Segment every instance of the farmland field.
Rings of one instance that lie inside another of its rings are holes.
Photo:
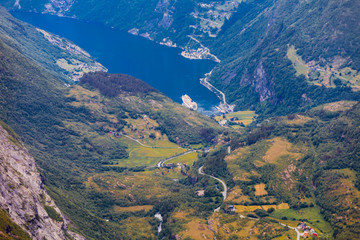
[[[306,219],[306,223],[307,221],[311,226],[320,231],[320,233],[329,234],[333,231],[332,230],[330,224],[324,220],[324,219],[320,213],[320,210],[316,207],[311,207],[309,208],[304,208],[299,210],[289,209],[283,209],[277,210],[271,214],[271,217],[273,217],[277,219],[281,219],[286,217],[287,219],[296,221],[300,221],[300,219]]]
[[[166,163],[177,163],[179,162],[183,164],[187,164],[187,165],[191,166],[193,162],[195,162],[198,158],[198,153],[196,152],[191,152],[193,153],[186,154],[182,156],[180,156],[169,161]]]
[[[177,148],[153,148],[145,147],[129,139],[122,137],[120,141],[125,144],[128,148],[127,150],[129,154],[129,158],[125,159],[119,159],[117,165],[115,166],[124,167],[150,166],[151,166],[156,164],[159,160],[173,156],[186,151],[185,149]],[[160,146],[164,146],[163,142]]]
[[[235,120],[232,122],[240,124],[241,122],[246,126],[252,123],[253,122],[255,117],[257,116],[254,111],[240,111],[231,113],[225,115],[226,119],[228,120],[232,118],[237,118],[237,120]],[[215,119],[217,121],[221,121],[223,118],[223,116],[216,116]],[[232,126],[236,126],[238,125],[234,125]]]
[[[143,211],[147,212],[151,210],[154,207],[151,205],[136,205],[138,206],[122,207],[118,206],[114,206],[114,211],[117,212],[132,212]]]

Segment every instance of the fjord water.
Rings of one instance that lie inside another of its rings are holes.
[[[109,69],[109,73],[122,73],[131,75],[144,81],[164,93],[175,101],[181,103],[181,95],[188,94],[193,100],[197,102],[201,110],[208,113],[220,102],[213,93],[200,84],[199,79],[213,68],[216,63],[206,60],[191,60],[181,57],[179,49],[172,48],[160,45],[142,37],[134,36],[126,32],[117,30],[100,24],[88,23],[74,19],[34,13],[18,12],[12,12],[13,16],[21,20],[29,23],[37,27],[66,38],[70,40],[88,52],[99,62]]]

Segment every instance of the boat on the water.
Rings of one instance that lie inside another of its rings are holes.
[[[198,107],[196,102],[192,101],[192,99],[186,94],[182,96],[182,101],[183,101],[182,105],[192,110],[197,110]]]

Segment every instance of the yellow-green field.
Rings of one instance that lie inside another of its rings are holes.
[[[157,198],[166,196],[172,193],[165,188],[163,184],[165,182],[169,183],[173,182],[163,177],[161,170],[151,170],[153,171],[133,172],[127,172],[127,171],[120,173],[110,172],[100,173],[89,177],[87,182],[85,183],[87,188],[95,190],[99,192],[106,192],[110,194],[119,199],[123,199],[130,204],[136,204],[138,199],[148,198]]]
[[[303,75],[307,76],[309,72],[309,68],[300,56],[298,55],[296,50],[294,46],[289,46],[287,53],[287,55],[288,59],[292,62],[294,67],[296,71],[296,75],[299,76],[299,75]]]
[[[168,168],[163,168],[160,170],[158,170],[159,174],[161,174],[161,176],[172,179],[176,179],[185,178],[185,177],[181,172],[181,168],[179,167],[174,167],[176,168],[166,169]]]
[[[192,144],[191,143],[190,148],[195,149],[201,149],[205,146],[202,144]]]
[[[235,117],[239,119],[232,122],[237,123],[239,124],[242,123],[246,126],[252,123],[257,115],[256,115],[254,111],[240,111],[231,113],[225,115],[225,118],[228,120]],[[219,121],[223,120],[223,116],[215,116],[215,120],[218,121]],[[232,127],[240,127],[237,125],[232,125]]]
[[[81,63],[81,62],[74,59],[69,60],[72,62],[69,63],[66,59],[60,58],[62,59],[58,59],[56,62],[58,66],[68,71],[73,71],[78,70],[79,66]]]
[[[249,196],[243,194],[242,189],[238,186],[236,186],[230,190],[227,197],[226,202],[229,202],[237,204],[241,204],[243,202],[249,202],[250,200]]]
[[[134,212],[143,211],[147,212],[151,210],[154,207],[151,205],[136,205],[138,206],[122,207],[118,206],[114,206],[114,211],[117,212]]]
[[[226,115],[227,119],[234,118],[232,117],[236,117],[240,120],[235,121],[238,122],[243,122],[245,126],[246,125],[248,125],[255,119],[253,118],[257,116],[254,111],[240,111],[236,112],[230,113]]]
[[[288,225],[290,226],[294,226],[294,228],[299,221],[301,221],[298,219],[307,219],[308,224],[312,227],[318,230],[319,233],[322,233],[330,236],[331,232],[332,234],[332,229],[329,223],[325,221],[318,208],[316,207],[311,207],[309,208],[304,208],[299,210],[289,209],[283,209],[277,210],[271,214],[271,217],[278,219],[282,219],[286,217],[288,220],[292,220],[292,223]]]
[[[259,236],[266,236],[266,239],[274,239],[274,237],[278,237],[280,233],[280,235],[285,237],[290,236],[291,239],[296,239],[296,232],[291,229],[287,229],[275,221],[262,220],[258,221],[253,219],[245,218],[241,218],[237,215],[231,215],[219,212],[215,212],[208,221],[209,228],[216,232],[216,239],[259,239]],[[289,239],[289,238],[282,238],[285,239]]]
[[[67,59],[61,58],[56,60],[56,64],[63,69],[70,73],[71,76],[74,81],[78,81],[83,75],[85,73],[99,71],[104,71],[105,69],[101,64],[94,62],[89,62],[85,63],[73,58],[71,59]]]
[[[208,227],[207,221],[198,217],[197,217],[193,214],[191,209],[185,209],[187,210],[178,211],[172,216],[170,221],[175,221],[182,222],[182,226],[180,230],[176,235],[181,236],[181,240],[191,236],[191,239],[200,239],[198,240],[207,239],[212,239],[214,238],[214,234]]]
[[[186,164],[190,166],[196,161],[198,160],[198,153],[196,152],[191,152],[193,153],[186,154],[182,156],[180,156],[171,160],[165,163],[179,163]]]
[[[262,209],[267,210],[270,208],[273,208],[277,210],[284,209],[289,209],[289,205],[286,203],[282,203],[278,205],[256,205],[252,206],[238,205],[234,205],[235,208],[237,212],[252,212],[258,209]]]
[[[181,153],[187,150],[180,148],[153,148],[145,147],[134,141],[125,137],[121,137],[120,141],[128,147],[129,158],[125,159],[120,159],[116,165],[116,166],[123,167],[149,166],[155,165],[159,160],[173,156]],[[165,143],[161,143],[160,147],[166,144]]]
[[[290,120],[291,119],[286,119],[285,122],[286,124],[291,125],[303,125],[311,120],[312,120],[312,118],[298,114],[294,115],[294,118]]]
[[[313,61],[306,63],[297,53],[297,51],[294,46],[289,46],[287,53],[287,57],[292,63],[296,71],[296,76],[303,75],[308,79],[312,81],[308,82],[319,86],[323,85],[327,87],[335,87],[334,80],[337,79],[341,80],[341,82],[345,84],[349,84],[355,90],[360,90],[360,72],[357,71],[348,67],[342,68],[340,67],[347,61],[339,57],[335,58],[333,62],[325,67],[321,67]]]
[[[229,171],[233,177],[234,180],[246,181],[250,181],[250,176],[261,176],[255,171],[253,171],[249,172],[243,169],[239,164],[239,162],[241,162],[243,157],[250,151],[250,147],[242,147],[244,148],[239,148],[235,150],[229,155],[228,154],[225,158]],[[259,158],[263,157],[262,156],[259,151]]]
[[[158,139],[153,140],[155,139],[147,138],[146,139],[139,141],[142,143],[146,145],[152,146],[154,147],[158,147],[175,148],[180,148],[179,145],[176,144],[172,142],[170,142],[166,136],[167,135],[162,135],[162,137]]]
[[[276,137],[268,141],[271,143],[271,147],[268,150],[263,158],[264,161],[270,163],[277,163],[277,162],[281,157],[285,157],[289,159],[297,159],[301,157],[302,155],[303,154],[299,153],[299,149],[295,148],[292,144],[285,139],[278,137]]]
[[[268,194],[268,193],[265,189],[266,185],[264,184],[258,184],[254,186],[255,190],[255,195],[258,196],[263,196]]]
[[[214,233],[209,229],[207,228],[206,221],[201,219],[193,219],[193,220],[186,224],[185,226],[186,230],[180,234],[183,238],[190,237],[194,239],[211,239],[214,237]]]
[[[124,236],[131,236],[131,239],[157,239],[157,238],[154,234],[153,227],[149,222],[151,221],[151,217],[130,217],[121,221],[120,224],[125,228],[123,232],[124,232]],[[116,239],[115,236],[114,239]]]

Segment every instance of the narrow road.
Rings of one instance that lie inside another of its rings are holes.
[[[183,149],[185,148],[179,147],[160,147],[147,145],[142,143],[138,140],[131,137],[130,136],[119,133],[122,136],[126,137],[131,140],[136,142],[140,145],[147,148],[153,148],[168,149]]]
[[[211,175],[207,174],[203,172],[203,166],[201,166],[198,170],[198,172],[199,174],[207,176],[212,178],[218,181],[223,185],[224,191],[222,192],[223,198],[223,203],[224,203],[227,197],[227,187],[224,181],[218,178]],[[219,211],[222,204],[219,207],[214,210],[215,211]]]
[[[297,240],[300,240],[301,234],[297,228],[291,227],[283,223],[278,223],[281,225],[287,227],[296,231],[297,235]],[[240,214],[239,213],[239,217],[245,219],[245,218],[258,221],[259,219],[260,218],[255,218],[244,216]]]
[[[285,224],[281,223],[280,224],[280,225],[285,226],[296,231],[297,235],[297,240],[300,240],[300,237],[301,235],[299,231],[296,227],[294,228],[295,227],[291,227]]]
[[[127,135],[121,134],[120,132],[120,136],[121,135],[128,138],[129,139],[136,142],[142,146],[145,147],[150,148],[154,148],[152,146],[146,145],[142,143],[138,140],[131,137]]]
[[[226,97],[224,93],[212,85],[209,81],[209,79],[212,73],[212,71],[209,73],[205,74],[205,77],[200,79],[200,83],[214,93],[219,98],[221,102],[219,106],[219,107],[221,110],[221,112],[233,112],[234,108],[234,105],[231,105],[227,104],[226,99]]]
[[[162,159],[155,165],[147,167],[148,168],[158,167],[159,168],[163,167],[164,163],[171,160],[184,155],[194,152],[196,152],[196,150],[190,149],[186,149],[187,151],[168,158]],[[138,140],[131,137],[127,135],[121,134],[120,132],[120,136],[121,135],[128,138],[129,139],[136,142],[140,145],[147,148],[167,149],[184,149],[186,148],[178,147],[162,147],[150,146],[142,143]]]
[[[214,93],[215,93],[220,100],[223,101],[224,105],[226,105],[226,98],[224,93],[212,85],[208,80],[208,79],[212,72],[211,71],[208,75],[203,78],[200,79],[200,83]]]
[[[171,157],[160,160],[156,165],[156,167],[160,168],[163,167],[166,162],[181,156],[194,152],[196,152],[196,150],[189,150],[187,151],[182,153]]]

